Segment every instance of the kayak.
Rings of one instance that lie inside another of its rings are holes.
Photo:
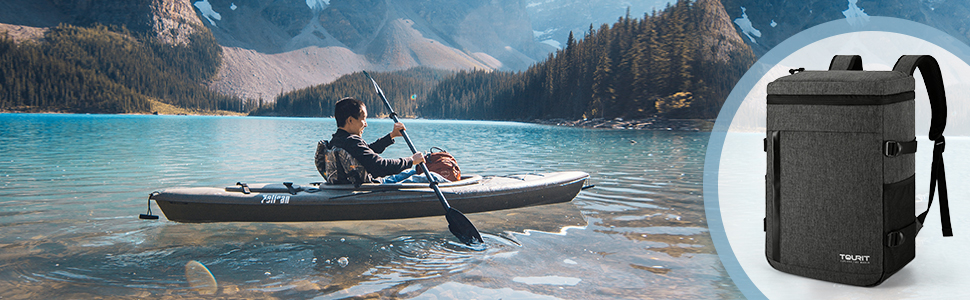
[[[445,211],[428,183],[413,183],[391,184],[336,185],[313,183],[303,186],[285,183],[253,184],[240,183],[225,188],[205,187],[167,189],[152,193],[149,199],[155,201],[167,219],[179,222],[290,222],[397,219],[444,215]],[[508,209],[565,202],[571,201],[587,184],[589,176],[586,172],[564,172],[503,176],[462,176],[461,180],[437,185],[452,206],[465,214]]]

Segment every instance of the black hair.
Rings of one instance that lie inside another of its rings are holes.
[[[365,106],[363,102],[351,97],[347,97],[340,100],[335,104],[334,111],[334,115],[338,127],[344,127],[346,124],[347,117],[353,117],[357,119],[361,119],[363,115],[363,109]]]

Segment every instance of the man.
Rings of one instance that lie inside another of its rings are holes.
[[[392,159],[386,159],[378,155],[395,142],[394,138],[402,136],[402,131],[406,130],[403,123],[395,123],[393,131],[369,145],[361,137],[364,130],[367,126],[367,109],[362,101],[349,97],[339,100],[335,105],[334,114],[338,128],[332,136],[330,145],[344,149],[367,171],[364,180],[365,182],[384,183],[419,182],[427,182],[426,176],[411,176],[416,172],[412,170],[408,171],[411,167],[425,162],[424,155],[420,152],[408,157]],[[440,182],[448,181],[439,175],[432,172],[433,176]]]

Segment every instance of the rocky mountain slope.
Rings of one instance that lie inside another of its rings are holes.
[[[362,70],[392,71],[421,66],[452,70],[469,69],[522,70],[544,57],[554,48],[534,41],[523,1],[514,0],[495,1],[417,0],[395,1],[384,0],[315,2],[312,7],[304,0],[250,1],[211,0],[193,2],[199,16],[224,47],[224,68],[210,86],[222,92],[249,98],[271,99],[279,93],[332,81],[342,75]]]
[[[192,27],[201,24],[188,0],[147,0],[101,1],[41,0],[0,0],[0,21],[8,31],[20,31],[16,28],[44,28],[56,26],[62,23],[84,26],[89,26],[96,23],[107,25],[123,26],[131,31],[156,35],[159,39],[172,43],[184,44],[195,29]],[[24,33],[29,30],[36,33],[29,38],[37,38],[36,30],[24,29]]]

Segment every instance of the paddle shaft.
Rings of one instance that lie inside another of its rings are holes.
[[[426,178],[430,181],[430,186],[434,191],[439,201],[442,205],[447,213],[451,207],[438,187],[438,183],[428,170],[425,163],[422,163],[417,166],[424,172]],[[379,96],[384,102],[386,108],[390,111],[390,115],[395,123],[399,123],[398,117],[381,89],[373,78],[365,72],[364,73],[372,82]],[[413,154],[418,153],[405,129],[400,131],[409,148]]]

